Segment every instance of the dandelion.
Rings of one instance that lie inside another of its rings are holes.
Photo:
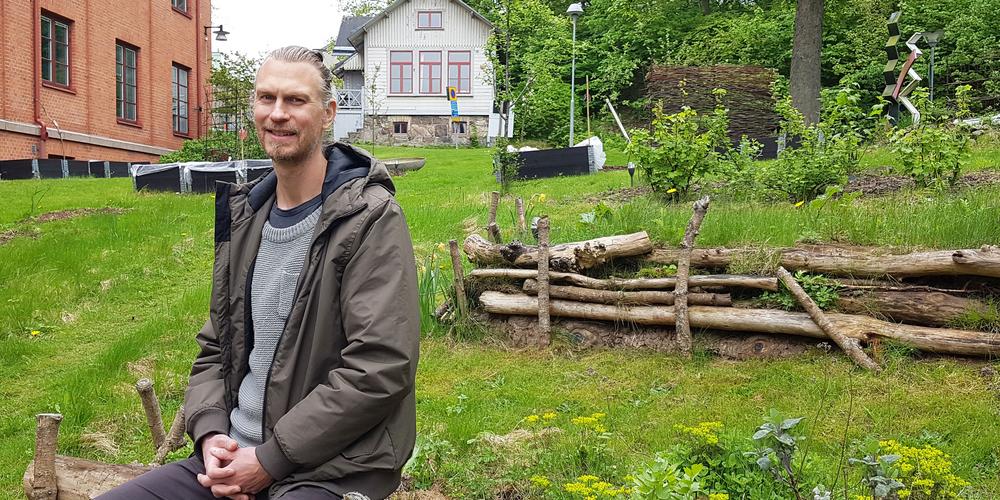
[[[675,193],[678,191],[676,188],[671,188],[666,191],[666,194],[670,194]]]
[[[538,422],[540,416],[533,414],[524,418],[525,421],[529,423],[533,423]]]
[[[544,193],[540,193],[538,199],[539,203],[544,203],[546,199],[546,195]]]
[[[41,331],[37,330],[33,330],[29,333],[32,337],[36,337],[40,335],[41,333]]]
[[[794,207],[799,208],[797,207],[801,207],[804,204],[805,200],[802,200],[794,204]]]
[[[446,249],[446,247],[444,243],[440,243],[437,245],[437,249],[440,251],[444,252]]]

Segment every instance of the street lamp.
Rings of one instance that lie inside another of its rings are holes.
[[[933,103],[934,97],[934,68],[935,48],[938,44],[943,33],[942,29],[932,32],[924,32],[923,36],[931,50],[931,54],[929,74],[930,99]]]
[[[227,41],[227,36],[229,32],[224,30],[221,24],[217,26],[204,26],[203,28],[204,35],[207,40],[209,29],[218,28],[212,33],[216,35],[215,40],[220,41]]]
[[[578,18],[583,12],[583,5],[580,3],[572,3],[567,10],[567,14],[571,17],[573,26],[572,37],[573,44],[572,47],[571,84],[570,122],[569,135],[569,147],[574,146],[574,126],[575,104],[575,51],[576,23]]]

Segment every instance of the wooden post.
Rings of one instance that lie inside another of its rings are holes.
[[[155,449],[160,449],[166,440],[166,434],[163,425],[160,407],[154,390],[152,381],[146,378],[142,378],[135,385],[143,406]]]
[[[32,485],[31,500],[56,500],[58,493],[55,466],[55,460],[59,427],[62,418],[61,414],[38,414],[36,418],[37,422]]]
[[[527,230],[527,227],[525,215],[525,208],[523,198],[519,197],[516,200],[516,207],[518,220],[517,222],[518,226],[518,230],[522,233]]]
[[[547,336],[550,332],[550,299],[549,260],[549,221],[548,216],[542,216],[537,223],[539,247],[538,248],[538,270],[537,274],[538,288],[537,301],[538,299],[538,308],[539,328],[541,332]]]
[[[693,340],[691,334],[688,313],[688,283],[690,268],[690,258],[695,239],[699,232],[701,224],[707,212],[710,200],[708,195],[696,201],[693,207],[693,215],[687,227],[681,245],[681,253],[677,265],[677,283],[675,289],[675,299],[676,329],[678,345],[682,353],[689,357],[691,356]]]
[[[157,465],[163,465],[166,455],[175,450],[179,449],[185,445],[185,428],[184,409],[182,405],[175,414],[174,419],[171,425],[170,430],[163,445],[158,448],[155,459],[153,463]]]
[[[500,193],[494,190],[491,194],[491,200],[489,210],[489,216],[487,229],[491,239],[496,243],[501,243],[502,239],[496,219],[497,212],[500,199]]]
[[[849,338],[839,331],[826,316],[819,307],[808,295],[791,274],[783,267],[779,267],[777,273],[778,277],[807,312],[815,324],[834,341],[855,363],[864,368],[878,372],[880,368],[860,347],[855,339]]]
[[[464,286],[464,274],[458,245],[456,240],[453,239],[449,241],[450,251],[454,277],[454,285],[456,293],[456,299],[460,313],[463,317],[467,315],[467,301]]]

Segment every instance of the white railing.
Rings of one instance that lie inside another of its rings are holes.
[[[363,89],[335,89],[334,92],[335,92],[338,109],[363,109]]]

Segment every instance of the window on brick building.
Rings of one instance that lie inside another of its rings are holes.
[[[402,121],[393,122],[393,134],[406,134],[408,131],[408,122]]]
[[[188,9],[187,0],[171,0],[173,8],[183,13],[187,13]]]
[[[70,31],[71,21],[46,13],[41,16],[41,74],[43,81],[67,87],[70,85]]]
[[[138,122],[137,111],[137,87],[136,74],[138,49],[119,40],[116,44],[116,106],[118,119],[128,122]]]
[[[189,99],[188,95],[189,81],[189,69],[176,63],[172,67],[172,103],[173,131],[178,134],[187,135],[189,132]]]
[[[464,121],[454,121],[451,123],[452,132],[453,134],[462,135],[468,133],[468,122]]]

